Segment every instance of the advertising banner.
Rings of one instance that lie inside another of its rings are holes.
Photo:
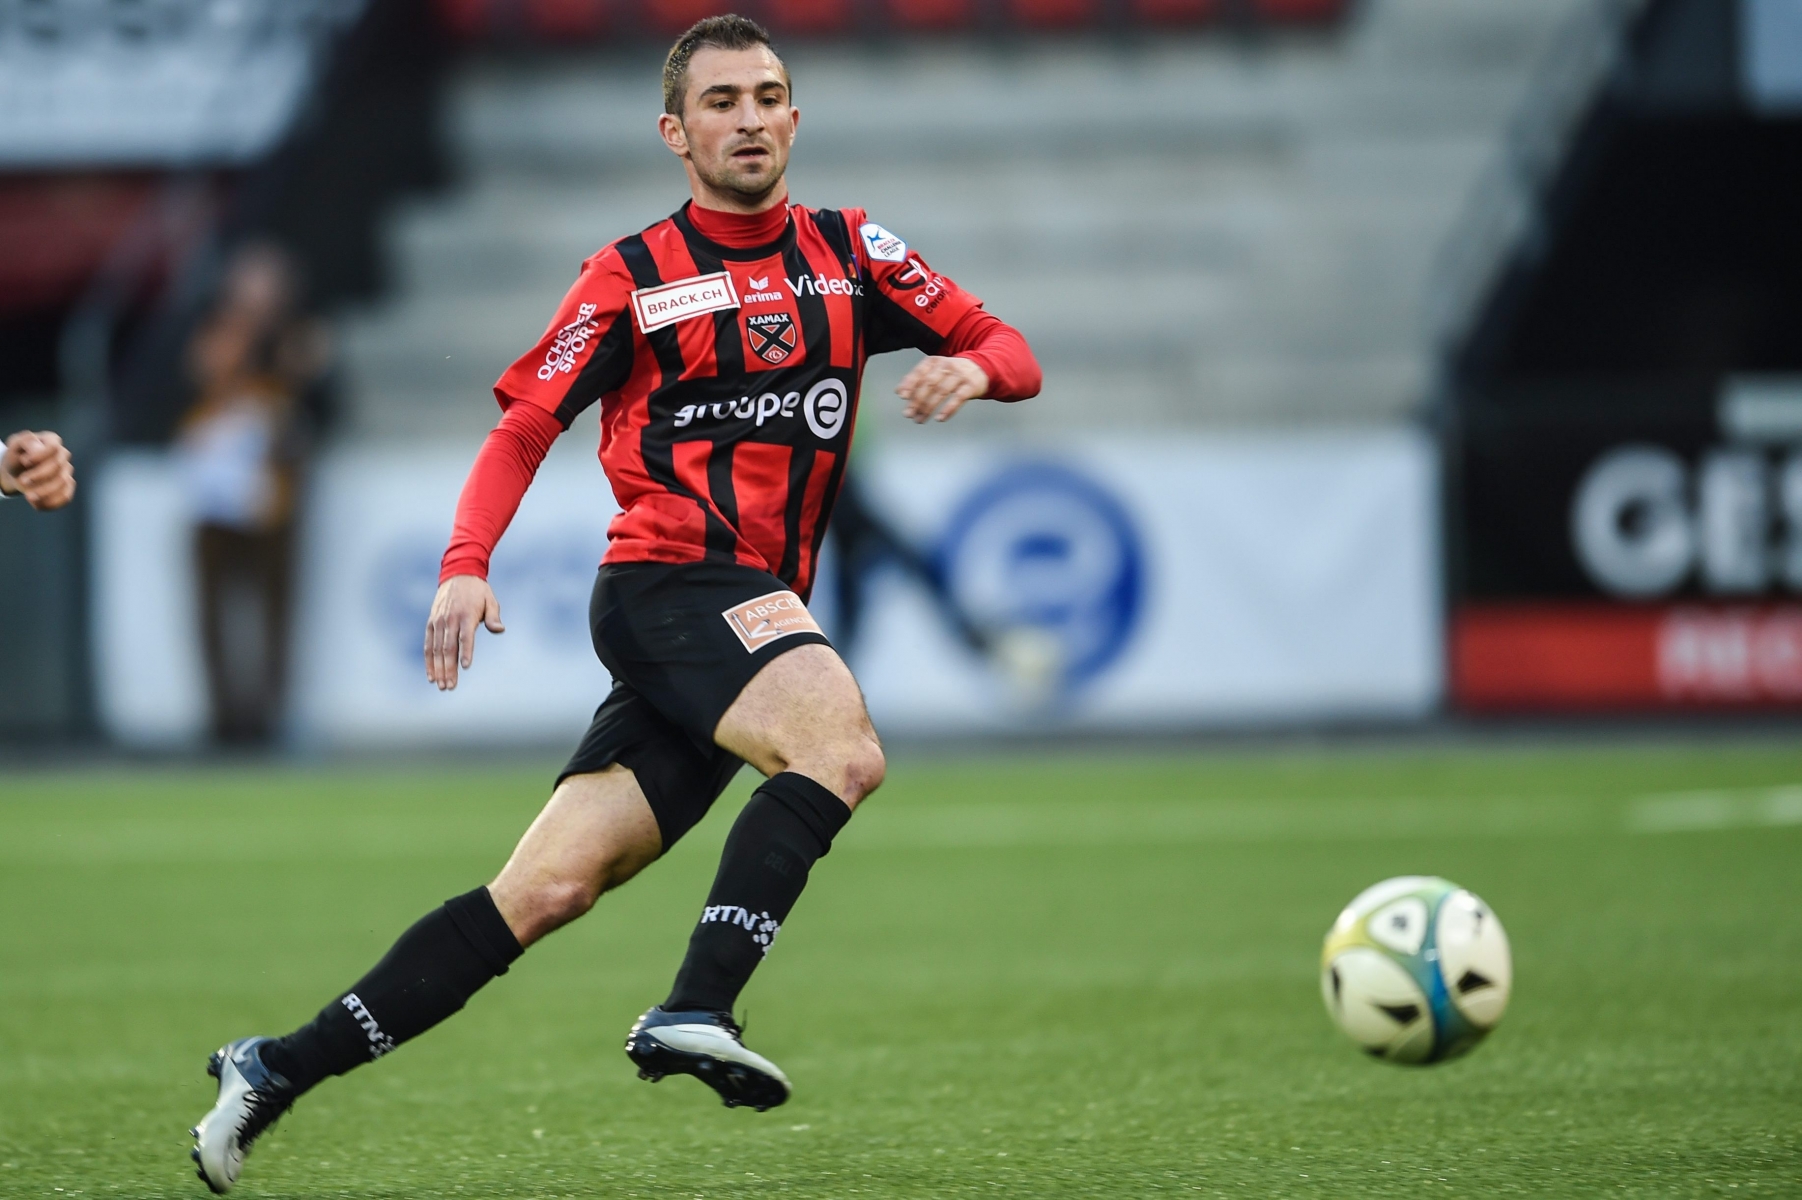
[[[611,685],[590,644],[588,605],[597,566],[606,548],[606,526],[618,510],[599,464],[571,438],[545,463],[491,561],[490,577],[507,629],[504,635],[478,634],[476,661],[453,692],[440,692],[426,680],[422,654],[424,632],[459,492],[473,456],[467,448],[396,453],[390,448],[348,449],[327,458],[313,486],[296,680],[295,728],[304,741],[344,746],[374,746],[424,742],[574,744]]]
[[[490,566],[508,633],[480,635],[476,665],[453,692],[443,694],[425,680],[423,634],[456,501],[472,457],[470,449],[352,448],[328,454],[311,475],[299,555],[286,730],[290,742],[328,747],[377,748],[429,744],[573,744],[611,684],[589,645],[587,601],[615,505],[597,462],[571,439],[547,460]],[[204,737],[207,715],[190,510],[176,463],[161,452],[114,455],[96,479],[95,620],[96,670],[102,726],[121,743],[144,746],[189,746]]]
[[[1802,489],[1802,386],[1782,379],[1744,379],[1715,392],[1640,387],[1515,390],[1468,406],[1458,456],[1455,582],[1449,653],[1454,699],[1466,709],[1624,709],[1795,704],[1802,698]]]
[[[959,443],[943,450],[895,449],[872,460],[864,479],[878,506],[942,576],[944,594],[979,636],[960,633],[955,613],[914,582],[879,589],[853,661],[881,730],[925,734],[1073,727],[1126,732],[1303,720],[1412,718],[1429,712],[1440,698],[1436,458],[1423,436],[1399,430],[1360,434],[1095,439],[1035,450]]]
[[[1417,717],[1433,710],[1442,691],[1435,453],[1423,435],[1401,429],[1363,434],[1093,439],[1028,447],[968,442],[883,448],[855,464],[809,608],[851,661],[882,733],[933,737],[1053,731],[1152,732],[1234,724]],[[288,731],[299,743],[344,748],[495,744],[572,745],[611,684],[591,650],[586,610],[614,501],[591,451],[568,438],[545,465],[494,557],[491,575],[508,632],[479,635],[476,662],[454,693],[440,693],[424,679],[423,631],[469,450],[344,449],[327,456],[313,474],[305,520]],[[181,487],[163,458],[116,458],[103,476],[96,612],[105,721],[116,738],[139,744],[177,744],[202,735],[205,707],[193,612],[192,556]]]
[[[93,513],[91,632],[98,716],[103,729],[117,741],[138,747],[177,748],[199,742],[207,725],[207,704],[200,646],[200,623],[194,540],[183,485],[168,456],[162,452],[126,451],[111,453],[84,487],[91,490]]]

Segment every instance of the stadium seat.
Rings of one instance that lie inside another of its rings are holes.
[[[759,5],[734,4],[726,0],[646,0],[641,9],[644,25],[653,32],[661,34],[679,34],[701,18],[738,11],[753,17],[760,17]],[[621,8],[626,9],[634,6],[622,4]]]
[[[884,0],[882,7],[887,23],[902,29],[951,29],[966,28],[974,25],[977,15],[977,6],[974,0]]]
[[[1266,21],[1288,23],[1322,23],[1334,20],[1345,14],[1349,6],[1346,0],[1253,0],[1252,9],[1256,16]]]
[[[435,10],[443,27],[456,37],[465,38],[476,38],[489,32],[490,17],[488,0],[435,0]]]
[[[1203,23],[1218,18],[1223,7],[1222,0],[1130,0],[1130,12],[1132,17],[1140,22],[1171,25]]]
[[[1054,28],[1090,25],[1095,23],[1105,14],[1103,0],[1007,0],[1006,13],[1012,23],[1027,28]]]
[[[765,0],[763,12],[773,30],[780,33],[822,34],[846,32],[853,29],[857,7],[852,0]]]
[[[155,201],[157,182],[155,176],[116,172],[57,174],[21,174],[0,181],[0,314],[22,313],[67,304],[79,296],[113,249]]]
[[[607,29],[609,12],[605,0],[525,0],[523,7],[527,26],[532,33],[554,40],[579,40],[592,37]]]

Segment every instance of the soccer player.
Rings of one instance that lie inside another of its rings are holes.
[[[791,1084],[778,1066],[743,1045],[732,1007],[836,835],[884,776],[884,757],[855,680],[804,607],[844,468],[866,356],[912,346],[928,354],[897,386],[908,417],[945,420],[975,397],[1016,400],[1037,394],[1041,374],[1023,338],[862,211],[791,206],[784,177],[798,119],[787,70],[756,23],[728,15],[700,21],[677,41],[666,59],[660,135],[685,166],[693,198],[677,214],[590,257],[536,346],[505,372],[494,389],[504,414],[483,445],[461,497],[424,643],[428,679],[447,690],[472,663],[477,626],[501,633],[500,605],[485,579],[490,555],[555,437],[599,401],[602,463],[620,506],[590,604],[594,645],[615,682],[542,811],[491,884],[450,899],[409,928],[380,962],[304,1026],[282,1038],[241,1038],[211,1056],[219,1099],[194,1132],[200,1176],[219,1193],[234,1185],[251,1142],[310,1087],[386,1054],[449,1016],[539,939],[578,917],[665,852],[702,817],[744,761],[766,776],[736,820],[669,996],[633,1025],[625,1049],[645,1079],[694,1074],[731,1105],[766,1109],[786,1102]]]
[[[7,437],[0,451],[0,498],[23,497],[32,508],[42,511],[55,510],[68,504],[75,494],[76,484],[70,452],[56,433],[48,431],[20,431]]]

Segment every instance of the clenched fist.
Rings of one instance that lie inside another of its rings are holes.
[[[895,390],[905,402],[903,415],[919,424],[935,416],[941,422],[950,419],[968,400],[982,397],[989,389],[989,379],[983,369],[969,358],[930,355],[910,370]]]
[[[74,497],[76,485],[70,452],[56,432],[21,431],[8,437],[0,454],[0,493],[10,496],[22,495],[35,510],[46,511],[61,508]]]

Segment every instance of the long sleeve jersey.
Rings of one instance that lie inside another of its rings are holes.
[[[750,217],[687,207],[589,258],[539,342],[504,373],[493,389],[504,416],[486,440],[464,488],[440,577],[486,574],[490,555],[555,438],[590,406],[600,403],[600,458],[621,510],[608,529],[607,563],[729,561],[769,571],[804,597],[810,593],[819,549],[843,477],[865,363],[870,355],[907,347],[970,358],[985,370],[994,400],[1019,400],[1036,395],[1042,375],[1024,338],[859,209],[812,209],[785,205]]]

